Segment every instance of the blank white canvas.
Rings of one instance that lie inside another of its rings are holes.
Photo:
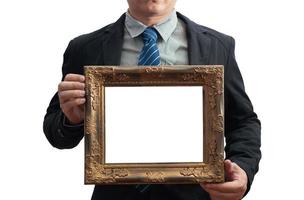
[[[105,87],[105,117],[106,163],[138,163],[161,162],[203,162],[203,108],[202,104],[203,100],[203,88],[200,86],[183,86],[179,87],[175,86],[168,87],[160,86],[154,87]]]

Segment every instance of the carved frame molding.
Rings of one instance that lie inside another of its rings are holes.
[[[85,184],[119,184],[160,183],[189,183],[212,182],[224,182],[224,168],[223,164],[224,156],[224,67],[219,65],[196,65],[190,66],[187,65],[183,66],[139,67],[95,66],[85,66],[85,79],[86,100],[85,111]],[[105,164],[105,115],[104,111],[105,107],[104,103],[106,86],[203,86],[203,92],[204,98],[203,105],[203,136],[204,140],[203,149],[204,160],[200,163],[158,163],[136,164],[132,163],[116,164]]]

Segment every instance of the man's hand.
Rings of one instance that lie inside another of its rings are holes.
[[[85,78],[83,75],[73,74],[67,74],[64,79],[64,81],[60,82],[58,86],[58,93],[60,104],[60,106],[64,114],[67,118],[71,124],[78,124],[82,122],[84,118],[84,114],[85,92],[85,83],[84,85]]]
[[[242,199],[242,198],[245,193],[247,189],[247,176],[244,170],[240,168],[237,164],[232,162],[229,160],[225,160],[224,162],[226,177],[226,181],[228,182],[217,184],[212,184],[204,183],[200,185],[209,193],[209,194],[212,200],[238,200]]]

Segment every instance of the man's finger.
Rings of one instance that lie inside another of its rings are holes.
[[[243,185],[239,180],[235,180],[235,181],[228,182],[216,184],[203,184],[202,186],[205,190],[212,191],[217,191],[223,193],[234,193],[242,191],[245,189]]]
[[[62,91],[58,93],[59,99],[61,104],[66,102],[67,101],[71,99],[77,98],[81,98],[85,96],[85,91],[83,90],[64,90],[66,91]]]
[[[234,169],[233,164],[230,160],[226,160],[224,161],[225,173],[225,177],[227,181],[233,181],[233,171]]]
[[[232,162],[228,159],[224,161],[225,172],[230,171],[232,171]]]
[[[64,79],[64,81],[70,81],[83,82],[85,81],[85,77],[83,75],[75,74],[67,74]]]
[[[62,81],[64,82],[60,82],[58,86],[58,91],[61,92],[59,91],[72,90],[84,90],[85,86],[85,84],[80,82],[76,82]]]
[[[85,103],[85,98],[75,98],[77,99],[73,99],[64,103],[60,105],[62,110],[64,111],[62,112],[67,112],[72,108],[76,106],[77,106],[81,105]]]

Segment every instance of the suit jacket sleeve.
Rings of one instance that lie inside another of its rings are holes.
[[[260,136],[261,126],[256,114],[254,113],[252,105],[245,91],[243,80],[236,62],[234,52],[235,43],[233,38],[230,38],[230,46],[228,59],[225,70],[225,127],[226,147],[225,145],[226,158],[231,160],[236,163],[246,172],[248,179],[248,188],[246,194],[249,190],[255,174],[258,170],[258,165],[261,157],[260,146]]]
[[[60,107],[59,100],[57,92],[53,97],[47,109],[47,112],[44,118],[43,129],[46,136],[48,140],[54,147],[62,149],[67,148],[72,148],[76,146],[81,140],[83,136],[83,123],[75,126],[70,126],[64,123],[65,117]],[[62,70],[63,75],[62,79],[64,79],[65,75],[69,73],[73,73],[82,74],[83,72],[82,66],[80,60],[80,52],[75,45],[72,40],[69,44],[64,54],[64,60]]]

